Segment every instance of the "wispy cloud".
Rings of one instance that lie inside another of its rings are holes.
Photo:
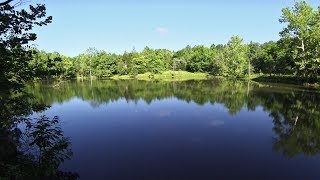
[[[169,29],[165,27],[158,27],[154,30],[161,35],[165,35],[169,33]]]

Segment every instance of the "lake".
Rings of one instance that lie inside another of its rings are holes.
[[[72,144],[73,158],[60,166],[62,170],[78,172],[81,179],[101,179],[174,180],[181,179],[185,180],[238,179],[320,179],[320,95],[319,91],[293,86],[278,84],[265,84],[232,80],[214,79],[215,80],[178,82],[125,80],[108,80],[88,82],[73,81],[61,83],[59,87],[53,88],[50,84],[42,83],[35,83],[28,86],[27,91],[33,94],[37,100],[52,107],[41,113],[51,117],[59,116],[64,135],[70,138]]]

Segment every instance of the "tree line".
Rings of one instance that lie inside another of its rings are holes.
[[[93,75],[99,78],[110,77],[116,75],[129,75],[134,77],[138,74],[142,74],[148,72],[155,74],[170,70],[174,71],[178,70],[192,72],[205,72],[216,76],[237,77],[247,77],[251,74],[281,75],[288,75],[302,78],[308,82],[316,82],[320,71],[320,13],[319,9],[314,9],[304,1],[299,1],[291,8],[283,8],[282,15],[279,21],[287,26],[280,33],[281,38],[277,41],[271,41],[264,43],[260,43],[252,42],[245,44],[243,39],[238,36],[231,37],[227,44],[214,44],[209,47],[200,45],[193,47],[189,46],[177,51],[172,51],[165,49],[152,49],[146,46],[140,53],[134,50],[120,54],[114,54],[90,48],[85,52],[77,56],[72,58],[56,53],[48,53],[44,51],[34,50],[34,54],[32,59],[28,65],[30,71],[34,73],[34,77],[41,78],[63,77],[67,78],[79,76],[82,77]]]
[[[93,48],[90,48],[84,53],[72,58],[56,53],[48,53],[44,51],[35,50],[33,58],[29,64],[30,71],[34,72],[34,77],[41,78],[64,77],[68,78],[77,76],[82,77],[89,76],[91,74],[99,78],[107,77],[111,77],[115,75],[129,75],[134,76],[150,72],[154,74],[160,73],[164,71],[176,71],[203,72],[218,76],[246,77],[250,73],[277,74],[291,74],[296,73],[293,69],[295,64],[287,60],[280,43],[272,41],[262,44],[252,42],[245,45],[243,39],[238,36],[233,36],[225,46],[221,44],[217,45],[214,44],[209,47],[201,45],[193,47],[189,46],[177,51],[172,51],[165,49],[153,49],[146,47],[140,52],[133,50],[130,52],[124,52],[122,55],[109,53],[105,51],[100,51]]]

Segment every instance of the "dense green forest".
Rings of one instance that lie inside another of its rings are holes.
[[[56,53],[48,53],[44,51],[34,50],[34,54],[32,59],[28,64],[28,70],[34,73],[34,77],[42,79],[55,77],[64,78],[92,76],[100,78],[107,77],[111,77],[115,75],[129,75],[134,78],[137,74],[149,73],[158,74],[164,71],[177,71],[202,72],[217,76],[232,77],[250,77],[250,74],[285,76],[298,77],[304,81],[313,83],[317,81],[320,70],[320,11],[314,9],[304,1],[296,2],[295,7],[282,9],[282,17],[278,20],[286,26],[280,33],[281,38],[277,41],[272,41],[261,44],[260,43],[252,42],[245,44],[243,39],[238,36],[233,36],[227,44],[212,45],[207,47],[201,45],[192,47],[188,46],[178,51],[172,51],[165,49],[153,49],[146,47],[140,52],[133,50],[120,55],[97,50],[94,48],[90,48],[84,53],[72,58]]]

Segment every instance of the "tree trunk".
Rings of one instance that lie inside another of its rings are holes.
[[[251,67],[250,61],[249,59],[248,66],[248,76],[250,80],[250,73],[251,75],[250,68],[251,68],[250,65]]]

